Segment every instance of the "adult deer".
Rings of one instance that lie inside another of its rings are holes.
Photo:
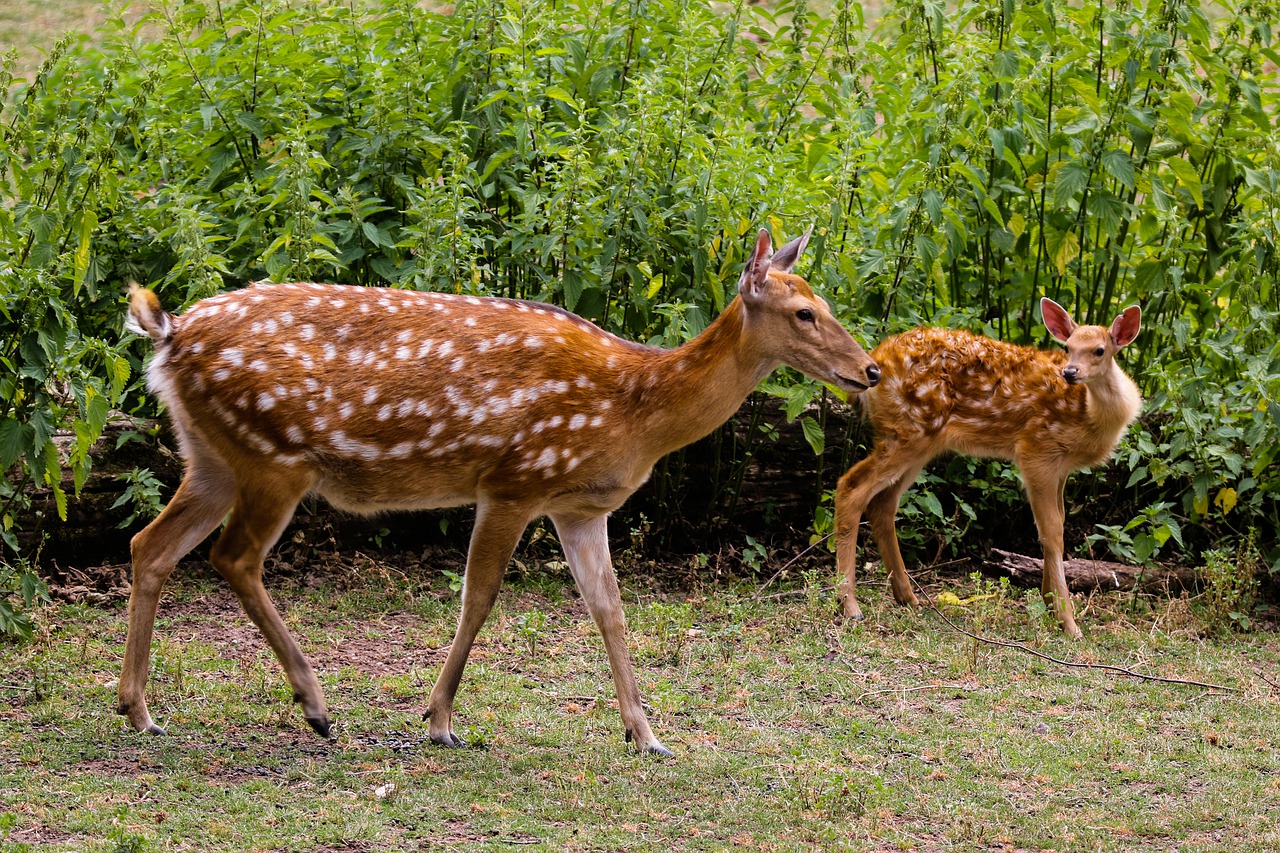
[[[1118,350],[1138,336],[1141,310],[1136,305],[1125,310],[1109,327],[1076,324],[1062,307],[1045,297],[1040,304],[1047,329],[1066,346],[1066,354],[1010,344],[963,332],[932,328],[917,329],[884,341],[870,354],[883,371],[883,382],[861,398],[874,430],[873,450],[839,480],[836,496],[837,556],[845,616],[862,619],[855,593],[856,543],[860,518],[866,513],[897,602],[917,605],[898,545],[894,520],[901,496],[931,459],[947,451],[1013,460],[1020,471],[1035,518],[1043,551],[1042,593],[1069,637],[1080,637],[1063,570],[1064,486],[1071,471],[1104,463],[1142,406],[1138,388],[1113,360]]]
[[[782,363],[853,393],[876,384],[879,370],[804,280],[789,273],[807,243],[809,233],[773,252],[770,235],[761,230],[740,279],[738,296],[700,336],[679,348],[664,351],[623,340],[564,310],[534,302],[396,290],[307,284],[259,285],[204,300],[179,317],[164,312],[153,292],[133,287],[127,324],[154,341],[156,352],[148,368],[148,384],[167,406],[187,465],[184,479],[166,509],[132,540],[133,580],[118,709],[136,730],[163,734],[148,712],[144,694],[155,613],[161,589],[178,560],[227,519],[210,558],[279,658],[308,723],[323,737],[331,731],[327,707],[311,665],[289,634],[262,583],[263,561],[305,494],[318,494],[339,508],[358,512],[477,505],[457,631],[428,702],[429,736],[443,746],[461,745],[451,726],[455,695],[474,639],[487,618],[523,530],[538,515],[551,517],[581,596],[600,631],[609,658],[626,736],[644,750],[669,756],[646,719],[624,636],[624,616],[607,540],[606,517],[644,482],[658,458],[709,433],[728,419],[763,378]]]

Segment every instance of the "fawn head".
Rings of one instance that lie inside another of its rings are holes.
[[[880,369],[836,318],[825,300],[815,294],[806,281],[790,272],[810,239],[812,228],[773,253],[769,231],[761,230],[739,281],[739,293],[748,313],[748,322],[759,324],[757,337],[777,360],[807,375],[851,393],[859,393],[877,384],[880,378]]]
[[[1115,353],[1135,339],[1140,329],[1141,311],[1139,306],[1131,306],[1116,317],[1110,327],[1077,325],[1064,308],[1045,296],[1040,303],[1045,324],[1053,336],[1066,345],[1068,360],[1061,374],[1069,384],[1085,384],[1109,370]]]

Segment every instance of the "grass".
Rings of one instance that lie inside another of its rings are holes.
[[[1013,650],[976,645],[930,614],[888,606],[879,583],[863,589],[869,619],[861,626],[836,624],[831,588],[811,575],[757,602],[753,582],[675,591],[645,576],[624,578],[633,654],[656,732],[678,757],[666,761],[634,754],[623,742],[603,647],[562,566],[523,575],[507,586],[474,651],[462,685],[455,725],[472,746],[448,751],[431,745],[420,715],[456,620],[458,603],[443,577],[365,563],[273,579],[273,593],[321,676],[337,728],[332,743],[315,738],[294,708],[280,669],[229,593],[197,563],[180,570],[161,609],[149,697],[167,738],[127,732],[113,710],[124,637],[125,607],[63,604],[44,615],[49,629],[35,644],[0,648],[0,842],[15,850],[397,850],[431,848],[586,850],[610,849],[1093,850],[1273,850],[1279,845],[1280,779],[1273,733],[1280,697],[1273,681],[1280,645],[1273,632],[1204,640],[1186,601],[1099,597],[1080,604],[1087,640],[1071,644],[1031,617],[1021,596],[1002,590],[955,613],[961,622],[1057,655],[1234,686],[1233,694],[1064,668]],[[971,596],[974,582],[949,580],[934,588]]]

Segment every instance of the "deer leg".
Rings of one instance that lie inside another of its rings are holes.
[[[453,733],[451,723],[455,697],[474,640],[491,611],[503,581],[503,577],[530,517],[521,505],[498,504],[483,498],[477,503],[477,513],[469,548],[458,625],[445,662],[428,699],[428,708],[424,716],[429,719],[429,736],[433,742],[448,747],[462,747],[464,742]]]
[[[886,443],[875,446],[870,455],[847,471],[839,480],[835,499],[838,572],[841,577],[839,591],[846,619],[861,620],[863,615],[856,599],[856,544],[861,517],[875,498],[904,480],[903,490],[915,479],[906,475],[914,468],[918,472],[924,454],[914,454],[898,446]],[[896,507],[897,494],[894,494],[892,506]],[[896,551],[896,535],[893,540]]]
[[[1075,622],[1073,602],[1066,583],[1063,565],[1063,526],[1065,518],[1064,497],[1065,477],[1052,477],[1038,478],[1024,477],[1043,550],[1042,593],[1047,605],[1051,607],[1065,634],[1071,639],[1079,639],[1082,635]]]
[[[607,516],[602,514],[586,517],[551,516],[576,583],[585,603],[603,638],[610,664],[627,741],[634,741],[640,750],[668,757],[672,755],[653,734],[645,713],[625,638],[626,625],[616,575],[612,566],[607,535]]]
[[[322,737],[329,738],[330,724],[325,701],[312,667],[288,631],[263,584],[263,559],[285,528],[298,502],[310,486],[310,482],[285,483],[277,480],[274,490],[260,483],[251,488],[241,488],[226,527],[211,552],[211,562],[233,590],[245,612],[262,633],[281,664],[294,691],[294,700],[302,705],[305,720]]]
[[[190,467],[172,499],[159,516],[132,538],[132,578],[128,614],[128,628],[122,672],[118,687],[118,710],[135,730],[158,734],[165,733],[150,717],[145,698],[145,689],[149,672],[149,658],[156,612],[161,592],[176,563],[219,525],[226,516],[234,501],[235,491],[229,472],[214,466]]]
[[[899,479],[874,497],[866,510],[873,535],[888,573],[889,580],[896,602],[913,607],[918,606],[919,602],[913,590],[898,543],[895,520],[901,497],[918,476],[924,465],[920,465],[908,471]]]

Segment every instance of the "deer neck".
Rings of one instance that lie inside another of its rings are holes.
[[[1098,435],[1114,441],[1119,435],[1138,415],[1141,405],[1141,396],[1136,385],[1116,363],[1112,362],[1108,370],[1086,386],[1086,414]]]
[[[714,322],[695,339],[677,348],[661,352],[648,365],[645,387],[641,388],[636,401],[644,427],[641,431],[648,449],[655,459],[707,435],[730,418],[758,385],[780,362],[760,352],[761,348],[752,336],[751,319],[741,300],[736,298]]]

